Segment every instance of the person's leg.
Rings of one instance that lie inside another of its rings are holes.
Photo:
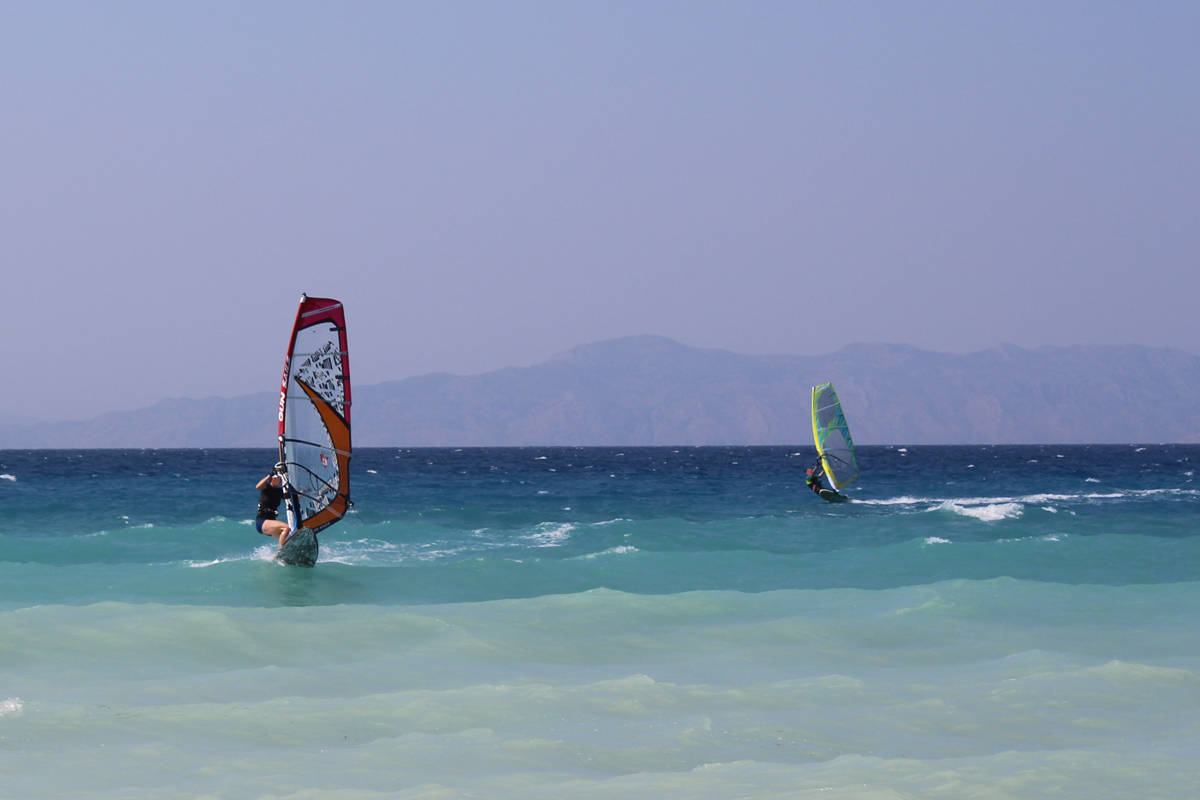
[[[289,527],[286,522],[279,520],[263,520],[261,532],[266,535],[272,536],[278,540],[289,531]]]

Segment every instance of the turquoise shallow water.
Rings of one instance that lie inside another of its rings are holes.
[[[802,487],[811,448],[365,449],[352,460],[354,513],[322,535],[322,561],[311,571],[275,565],[266,539],[253,531],[254,483],[275,460],[270,450],[0,451],[0,772],[11,797],[559,798],[700,797],[936,798],[1119,797],[1193,798],[1200,778],[1193,751],[1200,729],[1200,581],[1200,487],[1193,474],[1200,446],[863,448],[864,475],[850,504],[827,505]]]

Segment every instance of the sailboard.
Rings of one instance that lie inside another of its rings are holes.
[[[855,449],[847,421],[833,385],[829,382],[812,387],[812,425],[815,445],[825,474],[833,490],[827,498],[825,490],[820,493],[823,498],[832,501],[848,500],[840,491],[859,477],[859,469]]]
[[[318,533],[341,519],[350,508],[348,465],[351,457],[351,389],[345,316],[341,302],[328,298],[312,298],[302,295],[289,341],[282,374],[278,412],[278,457],[283,466],[286,510],[290,533],[281,543],[275,560],[289,565],[314,567],[318,554]]]

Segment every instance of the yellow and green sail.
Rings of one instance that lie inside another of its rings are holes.
[[[853,482],[860,475],[853,442],[847,422],[832,383],[827,382],[812,388],[812,421],[814,440],[825,474],[833,488],[839,490]]]

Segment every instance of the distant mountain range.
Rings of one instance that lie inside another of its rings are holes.
[[[858,444],[1200,442],[1200,357],[1172,349],[1125,346],[1047,347],[1030,350],[1008,345],[964,355],[942,354],[894,344],[856,344],[825,356],[757,356],[690,347],[660,336],[633,336],[576,347],[541,364],[468,376],[434,374],[354,388],[354,442],[361,446],[426,446],[812,444],[809,418],[810,386],[826,380],[834,381]],[[0,448],[187,447],[270,447],[275,442],[275,391],[232,398],[170,399],[136,411],[108,413],[88,421],[0,426]]]

